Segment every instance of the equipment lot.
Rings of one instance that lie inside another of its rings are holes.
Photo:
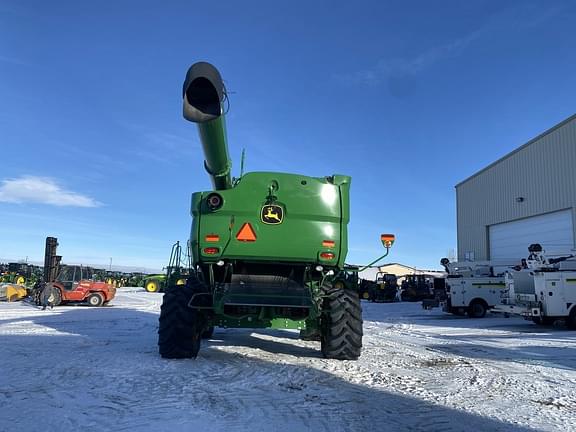
[[[5,369],[0,376],[0,404],[6,408],[0,418],[0,431],[124,430],[175,431],[193,430],[324,431],[443,431],[482,430],[521,431],[528,430],[569,431],[576,425],[576,331],[540,327],[522,319],[491,316],[481,319],[451,316],[437,310],[425,311],[416,303],[375,304],[364,301],[364,348],[359,361],[323,360],[316,342],[301,342],[294,331],[216,330],[213,340],[205,342],[197,360],[162,360],[157,352],[157,323],[162,294],[148,293],[142,289],[122,288],[108,307],[65,306],[44,312],[24,302],[0,304],[0,360]]]

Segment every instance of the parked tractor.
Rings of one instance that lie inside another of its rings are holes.
[[[192,225],[190,241],[193,262],[185,285],[169,284],[164,295],[159,321],[159,352],[163,358],[195,358],[199,352],[201,339],[211,337],[214,327],[231,328],[268,328],[305,330],[306,335],[318,333],[323,356],[332,359],[355,360],[360,356],[362,344],[362,314],[357,284],[338,283],[337,275],[341,272],[359,272],[358,268],[345,265],[348,237],[350,177],[343,175],[316,177],[294,174],[267,172],[251,172],[232,179],[225,126],[224,107],[227,103],[227,93],[218,69],[207,63],[200,61],[189,68],[183,87],[183,113],[186,120],[197,123],[205,158],[205,168],[211,178],[214,190],[194,193],[191,200]],[[375,260],[373,264],[386,256],[395,239],[393,235],[381,235],[387,254]]]
[[[32,277],[32,267],[25,263],[8,263],[5,270],[0,276],[0,282],[9,283],[19,285],[25,285],[29,282]]]
[[[147,275],[143,273],[139,272],[131,272],[133,273],[129,273],[125,276],[126,281],[124,286],[133,287],[142,287],[144,284],[144,279]]]
[[[380,272],[378,272],[376,276],[376,283],[370,287],[369,297],[370,301],[375,302],[394,302],[396,299],[398,291],[398,286],[397,279],[396,275]]]
[[[161,274],[155,274],[143,276],[142,283],[147,292],[163,292],[167,286],[171,284],[182,285],[186,285],[186,280],[190,273],[191,264],[189,251],[182,252],[182,248],[178,240],[172,247],[168,266],[165,268],[167,273]]]
[[[143,278],[142,283],[146,291],[151,292],[163,292],[165,288],[166,274],[150,274],[152,275],[147,275]]]
[[[95,273],[93,268],[74,265],[60,265],[61,257],[56,254],[58,244],[56,238],[49,236],[46,240],[44,271],[43,279],[34,286],[33,297],[38,305],[47,305],[56,306],[71,302],[85,302],[91,306],[101,306],[106,304],[114,298],[116,291],[114,286],[105,282],[95,281],[93,277]]]
[[[401,300],[404,301],[414,302],[421,301],[425,299],[434,299],[432,276],[420,274],[419,275],[413,274],[409,274],[402,277],[404,278],[401,284]]]
[[[382,272],[378,272],[376,275],[375,280],[361,280],[359,290],[360,298],[374,302],[393,302],[397,300],[398,289],[397,278],[395,275]]]

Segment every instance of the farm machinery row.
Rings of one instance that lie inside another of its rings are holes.
[[[399,301],[416,302],[434,298],[436,287],[439,279],[427,274],[409,274],[398,276],[390,273],[378,272],[374,281],[361,279],[359,290],[361,299],[368,300],[372,302],[395,302]]]
[[[59,269],[62,273],[61,278],[67,278],[69,282],[79,278],[86,280],[92,280],[96,282],[103,282],[115,288],[122,287],[143,287],[149,292],[163,292],[169,283],[184,284],[187,276],[189,275],[190,263],[189,253],[182,250],[181,245],[177,242],[173,245],[168,265],[165,269],[166,273],[154,274],[148,274],[140,272],[123,272],[106,270],[89,266],[73,266],[61,264]],[[20,300],[30,294],[34,286],[39,282],[43,281],[45,276],[44,267],[26,263],[0,264],[0,299],[11,301]]]
[[[12,267],[17,270],[9,274],[10,278],[3,279],[13,281],[0,283],[0,299],[11,301],[22,300],[28,298],[38,305],[52,307],[68,303],[85,303],[91,306],[102,306],[114,298],[116,289],[113,285],[96,279],[97,270],[91,267],[61,264],[61,256],[56,254],[58,243],[56,238],[48,237],[46,241],[44,266],[35,268],[32,278],[30,272],[24,273],[23,269],[29,269],[33,266],[18,264],[20,265]],[[8,271],[12,268],[8,265]]]
[[[42,278],[42,268],[37,266],[26,263],[10,263],[6,264],[0,264],[0,300],[11,301],[18,301],[23,299],[29,295],[31,288]]]

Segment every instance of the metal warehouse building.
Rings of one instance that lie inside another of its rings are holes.
[[[549,254],[568,254],[575,248],[576,206],[576,114],[460,183],[456,186],[458,251],[458,260],[493,260],[526,257],[528,244],[540,243]]]

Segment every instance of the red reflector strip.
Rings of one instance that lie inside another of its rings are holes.
[[[334,253],[328,252],[321,252],[320,254],[320,258],[327,260],[331,260],[334,259],[335,255]]]
[[[211,234],[209,234],[205,236],[205,241],[208,242],[218,242],[220,239],[219,235]]]
[[[253,228],[252,228],[251,224],[246,222],[242,226],[238,232],[236,236],[236,239],[240,241],[251,242],[257,241],[256,240],[256,235]]]
[[[208,247],[203,249],[204,254],[209,255],[214,255],[219,253],[219,248],[213,247]]]
[[[325,247],[333,248],[335,246],[335,242],[330,240],[325,240],[322,242],[322,246]]]

